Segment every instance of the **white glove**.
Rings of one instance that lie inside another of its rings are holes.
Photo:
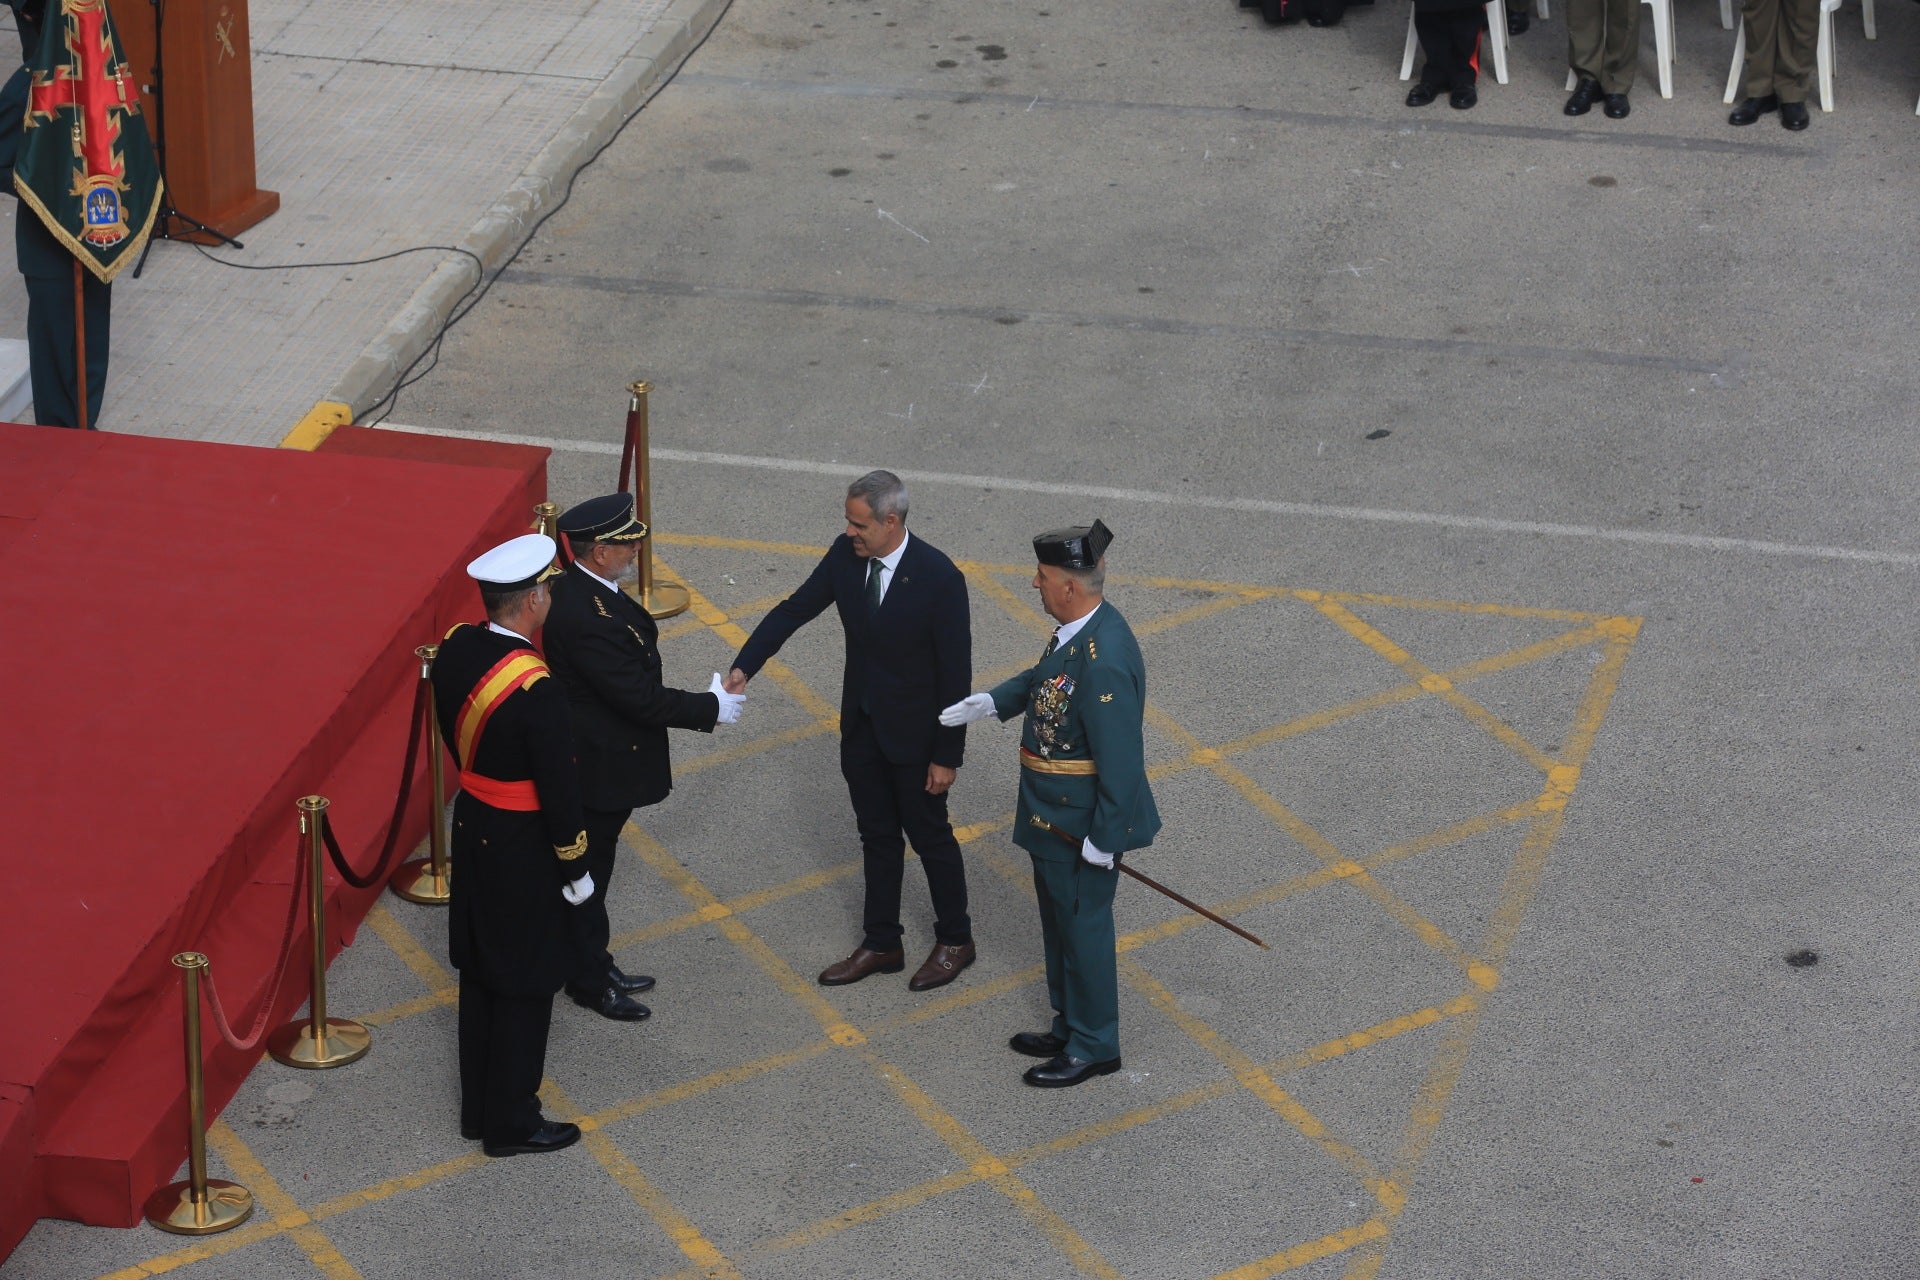
[[[594,892],[595,885],[590,872],[584,872],[581,876],[562,888],[563,896],[570,905],[577,906],[588,900]]]
[[[746,695],[728,693],[724,688],[722,678],[719,673],[713,673],[708,692],[716,696],[719,704],[717,722],[723,724],[732,724],[738,721]]]
[[[1081,852],[1081,857],[1088,863],[1104,869],[1112,869],[1115,864],[1115,856],[1098,849],[1088,838],[1083,840]]]
[[[990,695],[982,691],[970,695],[962,700],[943,709],[939,716],[939,722],[945,727],[955,727],[977,722],[995,714],[995,706]]]

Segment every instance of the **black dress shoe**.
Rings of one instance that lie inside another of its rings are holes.
[[[1747,97],[1729,114],[1728,123],[1735,126],[1744,126],[1753,124],[1764,114],[1773,112],[1779,109],[1780,105],[1777,95],[1769,94],[1762,98]]]
[[[1076,1085],[1095,1076],[1110,1074],[1121,1068],[1121,1058],[1097,1062],[1086,1061],[1062,1053],[1048,1061],[1023,1073],[1024,1082],[1032,1086],[1042,1088],[1058,1088]]]
[[[619,992],[629,995],[639,994],[651,990],[656,984],[655,978],[647,975],[630,975],[625,973],[616,966],[609,966],[607,978],[610,985]]]
[[[1020,1032],[1011,1037],[1009,1045],[1015,1052],[1028,1056],[1049,1060],[1063,1052],[1066,1041],[1049,1033]]]
[[[577,1004],[595,1011],[609,1019],[634,1022],[644,1021],[650,1017],[650,1009],[609,985],[596,993],[569,988],[567,993]]]
[[[1477,91],[1472,88],[1451,91],[1449,98],[1449,104],[1451,108],[1458,110],[1472,109],[1477,103]]]
[[[1409,91],[1405,100],[1408,107],[1422,107],[1430,104],[1438,97],[1442,90],[1440,86],[1429,84],[1423,81],[1415,84]]]
[[[1609,119],[1625,119],[1630,113],[1631,107],[1627,93],[1604,94],[1603,103],[1603,112]]]
[[[490,1157],[505,1157],[521,1154],[534,1154],[560,1150],[573,1145],[582,1136],[578,1125],[564,1122],[544,1121],[533,1133],[518,1141],[498,1143],[483,1143],[483,1153]]]
[[[1806,129],[1810,123],[1810,115],[1804,102],[1789,103],[1782,102],[1779,108],[1782,126],[1788,130],[1797,132]]]
[[[1601,87],[1596,79],[1580,78],[1562,110],[1565,115],[1572,116],[1580,116],[1588,113],[1597,99],[1601,97]]]

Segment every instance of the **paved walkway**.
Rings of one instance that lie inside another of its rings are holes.
[[[495,266],[575,164],[599,144],[593,128],[617,121],[664,68],[690,44],[687,15],[710,22],[721,6],[666,0],[551,0],[532,21],[525,5],[501,0],[437,0],[431,4],[380,4],[364,0],[257,0],[251,5],[258,182],[282,196],[280,212],[240,236],[246,249],[208,254],[182,242],[157,245],[140,279],[124,275],[115,288],[114,341],[103,428],[117,432],[274,445],[321,399],[371,400],[392,383],[386,367],[413,358],[407,335],[430,335],[436,327],[422,285],[445,262],[443,300],[463,292],[475,280],[471,261],[444,248],[464,245]],[[0,271],[0,338],[24,338],[26,298],[18,275]],[[366,266],[241,271],[212,259],[252,268],[360,260],[422,246],[443,246]],[[17,201],[0,201],[0,234],[10,246]],[[377,352],[365,367],[356,365],[372,343]]]

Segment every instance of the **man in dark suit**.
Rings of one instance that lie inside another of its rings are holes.
[[[554,599],[543,636],[547,657],[570,703],[587,838],[585,866],[594,883],[593,895],[570,916],[574,950],[565,989],[576,1002],[615,1020],[642,1021],[651,1011],[632,997],[655,986],[654,977],[620,971],[607,948],[612,933],[605,903],[621,833],[633,809],[661,802],[672,788],[668,728],[708,731],[737,719],[742,698],[720,690],[716,672],[712,691],[697,693],[668,688],[663,683],[656,622],[643,607],[617,585],[635,574],[647,528],[636,516],[634,495],[618,493],[582,502],[559,517],[556,529],[568,540],[573,562],[554,586]]]
[[[538,1098],[554,993],[561,987],[569,956],[567,916],[594,888],[583,867],[586,845],[565,696],[530,641],[551,607],[547,578],[558,574],[553,539],[530,533],[494,549],[469,564],[490,620],[483,626],[460,624],[447,633],[432,664],[431,676],[442,732],[460,768],[451,847],[456,863],[449,917],[450,958],[459,973],[458,1038],[462,1135],[480,1141],[489,1157],[544,1152],[569,1146],[581,1136],[577,1125],[544,1121]]]
[[[799,589],[765,616],[737,657],[725,687],[737,693],[800,627],[834,604],[844,627],[846,649],[841,706],[841,758],[865,858],[864,937],[855,952],[818,975],[822,985],[842,985],[905,968],[900,900],[906,841],[910,840],[925,869],[936,919],[936,944],[908,984],[916,992],[947,984],[975,960],[962,855],[949,822],[947,795],[964,755],[964,728],[942,728],[937,719],[941,707],[964,696],[971,680],[969,604],[965,580],[947,556],[905,530],[909,495],[898,476],[876,470],[849,485],[845,504],[846,528]]]

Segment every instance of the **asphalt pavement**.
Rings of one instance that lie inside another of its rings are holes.
[[[1468,112],[1402,106],[1400,8],[1356,7],[1336,29],[1271,29],[1225,0],[856,4],[733,0],[707,39],[597,161],[394,405],[387,426],[547,443],[561,502],[613,488],[628,381],[651,379],[657,564],[696,592],[695,609],[663,625],[668,677],[697,689],[838,531],[845,482],[878,465],[909,479],[913,529],[964,564],[980,683],[1032,661],[1046,633],[1029,586],[1032,533],[1099,516],[1115,530],[1109,598],[1140,630],[1149,671],[1148,753],[1167,830],[1135,863],[1265,937],[1263,952],[1128,884],[1121,889],[1123,1073],[1065,1092],[1027,1090],[1004,1038],[1046,1017],[1029,872],[1007,839],[1016,770],[1012,731],[976,726],[956,790],[982,960],[949,989],[917,996],[891,977],[829,991],[811,977],[857,941],[859,857],[834,743],[840,641],[830,618],[803,631],[715,737],[677,734],[674,796],[635,815],[611,898],[621,964],[660,977],[642,1027],[556,1007],[548,1109],[591,1118],[589,1142],[563,1155],[488,1162],[454,1133],[452,1008],[438,915],[391,899],[332,970],[331,1006],[375,1022],[374,1053],[336,1073],[258,1068],[212,1135],[218,1164],[261,1198],[254,1224],[203,1242],[42,1222],[0,1276],[1018,1276],[1906,1280],[1918,1274],[1914,794],[1913,396],[1916,266],[1899,248],[1914,206],[1920,14],[1883,4],[1870,43],[1852,6],[1837,14],[1837,109],[1801,134],[1724,123],[1729,33],[1704,3],[1679,13],[1674,99],[1657,96],[1649,41],[1629,119],[1563,118],[1561,13],[1514,40],[1511,78]],[[908,869],[907,946],[932,945],[926,894]]]

